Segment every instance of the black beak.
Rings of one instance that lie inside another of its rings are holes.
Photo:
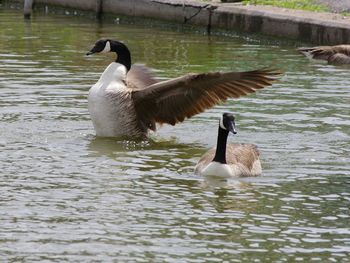
[[[228,127],[229,125],[229,131],[233,133],[233,134],[237,134],[235,122],[233,119],[231,122],[230,120]]]
[[[91,55],[95,53],[99,52],[97,46],[96,48],[96,44],[90,51],[86,53],[87,56]]]

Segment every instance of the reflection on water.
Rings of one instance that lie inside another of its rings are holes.
[[[0,148],[0,164],[2,179],[0,183],[0,255],[6,261],[61,261],[181,262],[349,262],[350,255],[349,202],[350,80],[349,67],[328,65],[321,62],[309,61],[294,50],[300,43],[232,34],[228,37],[203,35],[199,29],[197,34],[182,26],[170,25],[165,26],[149,20],[137,21],[121,17],[118,21],[111,17],[98,24],[87,15],[61,15],[35,13],[31,21],[22,19],[22,13],[1,7],[0,12],[0,117],[1,125]],[[87,91],[114,56],[102,55],[87,59],[84,55],[98,38],[107,36],[127,42],[132,52],[134,62],[143,62],[156,69],[159,77],[164,79],[191,72],[214,70],[245,70],[269,66],[282,69],[285,73],[279,83],[256,94],[239,100],[231,100],[175,126],[164,126],[147,141],[129,141],[95,137],[87,108]],[[263,177],[224,181],[211,180],[194,175],[193,168],[202,154],[216,143],[217,121],[223,111],[231,111],[236,115],[239,134],[228,139],[233,142],[250,142],[258,145],[262,154]]]

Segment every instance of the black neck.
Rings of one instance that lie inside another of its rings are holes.
[[[224,164],[226,164],[226,149],[227,139],[229,131],[228,131],[224,129],[219,126],[217,142],[216,151],[213,161],[218,162]]]
[[[112,41],[110,42],[111,46],[111,51],[115,52],[117,53],[117,57],[116,62],[124,65],[127,69],[129,71],[131,67],[131,57],[129,49],[122,43],[120,42],[114,41]]]

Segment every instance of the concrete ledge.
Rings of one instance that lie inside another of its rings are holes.
[[[235,30],[253,33],[259,33],[272,36],[282,37],[310,42],[317,44],[345,44],[350,42],[350,18],[346,18],[332,13],[318,13],[295,10],[290,10],[264,6],[247,6],[225,3],[220,3],[210,4],[206,2],[196,1],[170,0],[63,0],[35,0],[36,3],[40,3],[65,7],[76,8],[84,10],[99,11],[124,15],[160,19],[177,22],[205,26],[210,30],[220,29],[231,30]]]
[[[259,33],[267,35],[287,38],[301,40],[318,44],[334,44],[349,43],[350,39],[350,18],[345,18],[340,15],[329,13],[318,13],[295,10],[290,10],[278,8],[261,6],[226,6],[221,6],[213,12],[212,24],[216,26],[227,30],[234,29],[248,32]]]
[[[195,23],[199,25],[208,25],[208,14],[205,7],[210,5],[201,3],[203,2],[189,1],[185,1],[187,3],[184,5],[184,1],[175,0],[121,0],[116,1],[110,0],[105,0],[103,10],[114,13],[132,16],[141,17],[153,18],[184,23],[188,22],[191,16],[195,15],[197,19],[194,19]]]

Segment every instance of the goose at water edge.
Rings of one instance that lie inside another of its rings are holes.
[[[227,144],[227,140],[229,132],[237,134],[234,116],[230,113],[224,113],[221,118],[219,124],[217,142],[217,146],[212,148],[205,153],[198,162],[195,168],[195,174],[206,176],[210,176],[226,178],[244,177],[253,176],[259,176],[262,172],[261,163],[259,158],[260,154],[255,144],[241,144],[237,143],[233,144]]]
[[[197,74],[189,74],[176,78],[158,82],[153,77],[150,70],[145,66],[138,64],[131,66],[131,57],[130,52],[126,45],[116,40],[102,39],[97,41],[87,55],[106,52],[115,52],[117,56],[116,60],[107,67],[95,85],[90,89],[88,99],[88,107],[97,136],[106,137],[125,137],[146,139],[150,130],[156,131],[156,123],[161,124],[165,123],[174,125],[217,104],[230,98],[236,98],[256,91],[270,85],[280,73],[266,69],[243,72],[213,72]]]
[[[298,48],[298,51],[307,56],[313,59],[324,60],[328,61],[328,63],[333,64],[350,64],[350,45],[337,45],[333,46],[328,46],[308,47],[304,47]]]

